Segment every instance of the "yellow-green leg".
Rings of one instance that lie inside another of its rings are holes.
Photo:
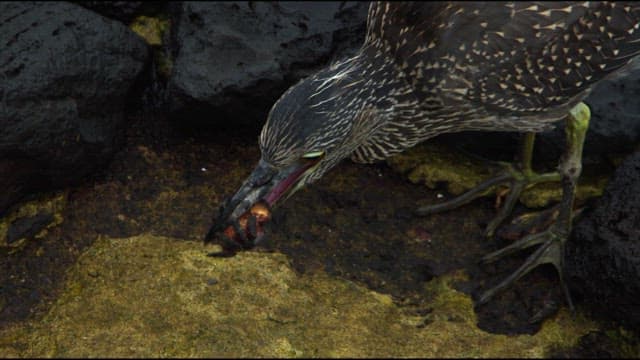
[[[509,167],[510,181],[509,192],[503,206],[500,209],[498,213],[487,226],[484,233],[488,237],[492,237],[497,229],[511,213],[520,196],[525,189],[538,183],[545,182],[559,181],[561,178],[560,172],[554,172],[539,174],[533,171],[532,166],[532,159],[535,137],[535,133],[527,133],[524,138],[521,156],[520,171]]]
[[[483,262],[491,262],[511,253],[536,245],[541,244],[539,248],[529,257],[520,268],[499,284],[484,293],[478,300],[479,304],[487,302],[491,297],[523,276],[539,265],[547,263],[553,264],[558,272],[562,287],[570,307],[573,308],[571,298],[563,276],[564,255],[564,247],[571,231],[572,212],[577,181],[580,175],[582,166],[582,154],[584,141],[590,118],[590,110],[585,103],[580,103],[572,109],[566,120],[566,149],[557,169],[562,177],[563,196],[559,207],[560,211],[557,220],[545,231],[527,236],[502,249],[483,257]]]

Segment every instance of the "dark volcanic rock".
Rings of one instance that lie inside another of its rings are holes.
[[[568,245],[566,257],[566,266],[569,277],[569,283],[573,291],[584,296],[584,303],[592,307],[597,312],[619,321],[633,329],[640,329],[640,152],[636,152],[625,160],[615,173],[601,198],[597,200],[596,206],[575,227],[574,235]]]
[[[143,4],[143,2],[139,1],[73,1],[78,5],[82,6],[106,17],[120,21],[124,23],[128,23],[133,20]]]
[[[622,153],[631,153],[640,140],[640,101],[640,69],[637,69],[628,75],[611,80],[607,80],[598,85],[585,101],[591,107],[592,117],[585,145],[586,155],[591,152],[604,153],[615,151]]]
[[[11,204],[29,192],[73,183],[105,163],[119,146],[125,100],[129,90],[148,58],[148,50],[145,42],[120,23],[106,19],[76,5],[60,2],[40,3],[2,2],[0,6],[0,131],[0,214]]]
[[[126,24],[130,23],[136,16],[143,14],[151,14],[155,13],[165,5],[166,1],[82,1],[72,1],[76,4],[82,6],[106,17],[120,21]]]
[[[184,2],[173,4],[172,14],[173,70],[169,84],[173,109],[193,109],[193,105],[206,105],[207,110],[225,105],[224,111],[230,113],[235,123],[244,119],[250,124],[258,118],[262,119],[272,104],[288,86],[319,66],[360,46],[364,40],[367,3],[363,2],[241,2],[227,3]],[[207,121],[222,121],[220,112],[209,112],[217,116],[209,116]]]
[[[613,153],[622,154],[629,154],[640,141],[640,104],[637,100],[640,96],[640,70],[636,70],[625,76],[603,81],[594,88],[592,92],[584,101],[590,106],[592,117],[585,141],[584,154],[585,162],[603,161],[608,156]],[[538,151],[538,156],[544,156],[550,147],[554,149],[553,153],[561,153],[564,148],[564,123],[559,123],[556,130],[543,134],[540,145],[542,149]]]

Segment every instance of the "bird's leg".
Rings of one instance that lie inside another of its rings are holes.
[[[527,185],[528,179],[532,179],[536,175],[533,171],[531,166],[532,156],[535,138],[535,133],[527,133],[524,139],[522,148],[520,165],[521,169],[520,173],[508,168],[510,170],[510,183],[508,195],[498,213],[487,226],[485,230],[485,235],[491,237],[499,225],[508,217],[525,187]]]
[[[590,116],[590,110],[585,103],[580,103],[571,110],[566,122],[566,149],[558,167],[559,172],[562,176],[563,193],[558,216],[555,222],[545,231],[527,236],[504,248],[483,257],[483,262],[491,262],[514,252],[538,244],[542,244],[533,254],[529,256],[522,266],[502,282],[484,293],[478,300],[479,304],[486,303],[494,294],[508,286],[526,274],[539,265],[547,263],[553,264],[558,272],[561,284],[569,305],[573,309],[571,298],[565,282],[563,273],[564,257],[564,246],[569,236],[571,229],[572,212],[577,181],[581,173],[582,153],[585,135],[589,124]]]
[[[516,169],[514,166],[508,163],[499,163],[506,168],[501,174],[482,183],[476,187],[461,195],[449,201],[439,204],[421,207],[416,211],[418,215],[426,215],[456,208],[482,196],[488,195],[494,190],[496,186],[508,184],[509,190],[503,205],[498,212],[498,213],[486,227],[485,234],[487,237],[491,237],[500,224],[508,217],[518,200],[523,190],[538,183],[545,182],[559,181],[562,178],[558,172],[540,173],[533,172],[531,164],[535,137],[535,133],[527,133],[524,138],[520,160],[520,169]]]

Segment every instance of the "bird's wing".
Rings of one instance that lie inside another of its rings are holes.
[[[476,113],[513,119],[515,115],[524,117],[558,107],[583,94],[596,82],[627,64],[634,56],[640,53],[640,3],[604,2],[375,2],[370,6],[364,51],[369,51],[374,56],[387,56],[393,58],[398,72],[410,84],[425,110],[436,113],[441,109],[472,107]]]
[[[445,98],[462,98],[495,111],[519,112],[542,111],[541,107],[553,106],[584,91],[589,85],[625,65],[634,56],[640,53],[640,3],[608,2],[454,2],[450,3],[404,2],[379,2],[370,7],[366,43],[394,58],[398,67],[420,96],[427,98],[437,91]]]

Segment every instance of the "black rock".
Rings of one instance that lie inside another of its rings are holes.
[[[611,154],[627,154],[631,153],[640,140],[640,104],[637,100],[640,96],[640,70],[636,70],[624,76],[606,80],[597,85],[589,96],[583,101],[590,106],[592,115],[584,146],[584,152],[585,164],[606,161]],[[563,123],[559,122],[556,130],[545,133],[540,140],[540,145],[536,155],[540,157],[545,157],[545,153],[554,153],[559,154],[564,151],[565,136]],[[553,152],[548,150],[553,147]]]
[[[568,243],[566,257],[566,269],[572,291],[583,297],[583,302],[591,307],[594,311],[619,321],[631,329],[640,329],[640,152],[636,152],[625,160],[612,177],[602,197],[597,200],[595,207],[584,216],[575,227],[574,235]]]
[[[109,20],[79,6],[62,2],[27,3],[19,2],[0,2],[0,133],[0,215],[13,203],[27,193],[72,184],[104,164],[121,144],[124,118],[123,114],[126,97],[136,78],[145,65],[148,55],[148,48],[144,41],[119,22]]]
[[[165,5],[166,1],[81,1],[72,1],[76,4],[86,8],[111,19],[117,20],[125,24],[128,24],[136,17],[143,14],[152,14],[156,13]]]
[[[235,125],[243,121],[254,126],[257,119],[263,121],[270,107],[281,94],[296,81],[332,60],[357,49],[364,40],[368,2],[232,2],[181,2],[172,4],[172,40],[173,68],[169,84],[172,109],[190,111],[189,115],[180,118],[192,118],[197,105],[204,106],[206,121],[222,123],[231,117]],[[221,111],[210,111],[216,107]]]

